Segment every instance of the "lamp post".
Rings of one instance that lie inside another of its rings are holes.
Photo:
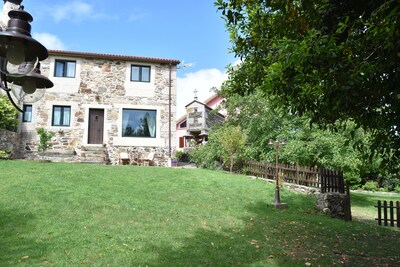
[[[273,205],[277,208],[284,209],[288,207],[289,206],[285,203],[281,203],[280,200],[280,196],[279,177],[279,160],[278,162],[279,154],[279,144],[284,145],[285,143],[284,139],[280,144],[279,140],[277,139],[273,142],[271,139],[268,144],[275,147],[275,156],[276,160],[275,169],[275,178],[276,182],[275,191],[275,197]]]
[[[22,112],[22,109],[16,104],[11,95],[12,92],[19,101],[23,95],[31,95],[35,93],[37,89],[53,88],[53,83],[46,77],[40,74],[40,62],[48,57],[48,50],[31,36],[31,26],[30,24],[33,20],[32,16],[27,12],[21,4],[22,0],[4,0],[3,13],[0,35],[0,87],[7,95],[10,101],[16,109]]]

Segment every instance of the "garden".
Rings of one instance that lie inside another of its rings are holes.
[[[17,160],[0,162],[0,178],[0,266],[344,266],[399,266],[400,231],[396,228],[377,226],[375,219],[375,199],[400,200],[399,194],[380,194],[351,193],[354,221],[346,222],[321,214],[315,208],[315,197],[300,194],[282,188],[281,198],[289,205],[289,209],[279,210],[272,205],[274,197],[274,186],[261,180],[250,179],[246,176],[202,169],[163,168],[151,167],[92,165],[57,163],[41,163]]]

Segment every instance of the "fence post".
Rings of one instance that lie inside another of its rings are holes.
[[[377,221],[378,219],[378,225],[382,225],[382,221],[381,210],[382,205],[381,207],[381,202],[382,201],[378,200],[378,206],[377,204],[378,212],[378,216]]]
[[[344,217],[345,221],[350,221],[352,220],[351,207],[350,189],[350,183],[347,179],[346,184],[346,195],[344,207]]]
[[[385,201],[383,202],[384,214],[384,225],[387,226],[388,226],[387,217],[387,201]]]
[[[400,227],[400,201],[397,201],[396,203],[396,207],[397,213],[396,211],[397,215],[397,227]]]
[[[300,178],[299,171],[299,165],[297,161],[296,164],[296,182],[298,186],[300,184],[300,180],[299,182]]]
[[[389,202],[390,216],[390,226],[393,227],[394,227],[394,208],[393,201],[391,201]]]

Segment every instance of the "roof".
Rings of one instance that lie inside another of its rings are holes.
[[[149,63],[161,63],[168,64],[177,65],[181,62],[178,60],[162,58],[156,58],[137,56],[133,56],[113,54],[96,53],[90,52],[78,52],[74,51],[56,50],[49,50],[49,55],[62,56],[68,56],[86,58],[103,59],[114,60],[131,61]]]

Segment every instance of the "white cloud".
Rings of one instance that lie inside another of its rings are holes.
[[[215,93],[209,91],[213,87],[220,88],[221,84],[227,79],[227,74],[217,69],[204,69],[197,72],[185,73],[183,78],[177,78],[177,116],[178,118],[185,114],[185,106],[194,100],[195,93],[194,92],[197,88],[198,94],[197,92],[198,100],[201,102],[205,101],[208,97]]]
[[[83,1],[77,0],[76,1],[68,2],[59,6],[53,6],[50,13],[56,22],[63,20],[70,20],[78,22],[88,19],[100,19],[113,20],[117,17],[106,14],[96,12],[91,5]]]
[[[64,44],[57,36],[47,33],[33,33],[33,38],[40,42],[43,45],[48,49],[59,50],[66,50],[66,46]]]

